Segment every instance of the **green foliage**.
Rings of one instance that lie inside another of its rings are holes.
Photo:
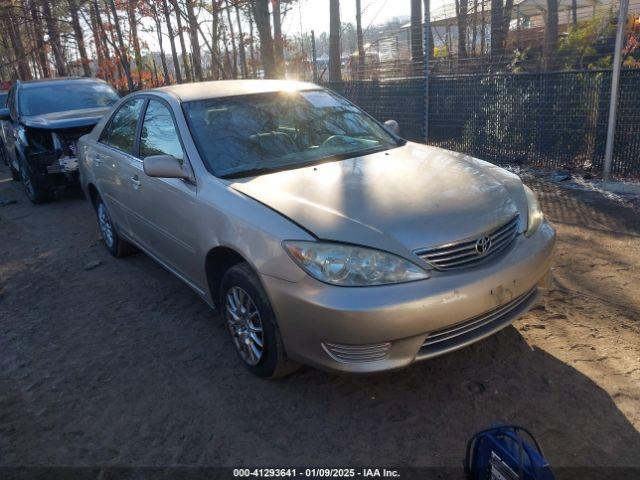
[[[567,34],[559,42],[558,51],[559,55],[563,60],[565,68],[572,69],[592,69],[611,68],[612,56],[602,50],[607,49],[611,50],[610,46],[615,35],[616,26],[609,15],[595,17],[579,23],[576,27],[571,27]]]

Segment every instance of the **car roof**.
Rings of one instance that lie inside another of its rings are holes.
[[[88,77],[62,77],[58,78],[49,78],[33,80],[24,81],[20,81],[20,86],[24,88],[28,88],[31,86],[41,86],[49,84],[53,84],[67,82],[71,82],[75,83],[79,82],[86,83],[105,83],[103,79]]]
[[[153,89],[156,91],[165,92],[175,95],[181,102],[185,102],[209,99],[252,94],[277,92],[282,91],[298,91],[322,88],[314,84],[305,82],[286,80],[223,80],[221,81],[211,81],[172,85]]]

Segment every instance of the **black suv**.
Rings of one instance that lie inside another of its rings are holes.
[[[14,181],[22,181],[26,194],[33,203],[40,203],[51,199],[56,189],[78,183],[78,166],[76,154],[76,143],[81,136],[91,131],[101,118],[119,98],[118,93],[103,80],[88,78],[62,78],[21,82],[17,81],[9,91],[6,107],[0,110],[1,135],[3,142],[0,155],[9,164]]]

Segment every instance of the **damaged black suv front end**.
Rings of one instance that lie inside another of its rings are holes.
[[[0,132],[4,157],[10,165],[13,179],[22,181],[27,197],[34,203],[40,203],[51,199],[58,188],[79,184],[77,152],[77,143],[80,137],[90,132],[94,127],[119,99],[118,93],[101,79],[77,77],[73,78],[47,79],[23,82],[18,80],[9,91],[6,108],[0,109]]]
[[[38,122],[34,129],[34,123],[27,120],[18,130],[19,141],[22,145],[22,154],[30,169],[31,173],[40,184],[50,189],[74,185],[78,185],[78,174],[77,143],[80,137],[90,132],[99,120],[109,109],[99,109],[89,118],[80,119],[76,122],[66,120],[64,128],[54,122],[47,125]]]

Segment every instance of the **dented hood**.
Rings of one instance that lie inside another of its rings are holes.
[[[103,108],[92,108],[50,113],[46,114],[23,117],[21,122],[27,127],[43,129],[53,129],[51,130],[92,126],[96,124],[105,114],[111,110],[111,107]]]
[[[311,232],[320,239],[364,245],[402,254],[412,250],[456,241],[478,235],[507,221],[526,206],[521,183],[517,177],[493,166],[449,151],[417,144],[409,143],[404,146],[365,156],[233,181],[231,187],[274,209]]]

